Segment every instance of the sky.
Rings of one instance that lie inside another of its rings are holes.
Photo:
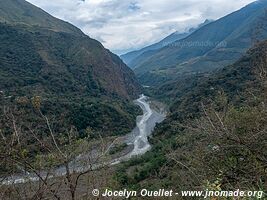
[[[105,47],[118,54],[122,54],[129,51],[136,50],[159,41],[170,34],[176,31],[180,33],[184,32],[193,27],[197,27],[197,25],[205,21],[205,19],[211,19],[216,20],[256,0],[51,0],[26,0],[43,9],[54,16],[69,22],[80,28],[86,34],[102,43]]]

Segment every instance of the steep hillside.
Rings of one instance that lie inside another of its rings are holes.
[[[13,101],[25,96],[29,99],[34,96],[41,96],[46,104],[46,111],[58,113],[64,112],[68,115],[67,119],[75,121],[74,125],[79,126],[73,115],[87,122],[80,128],[85,129],[86,125],[98,128],[98,130],[104,130],[112,134],[117,134],[116,131],[122,132],[127,131],[134,126],[135,111],[129,100],[138,96],[141,90],[140,86],[136,80],[133,73],[118,57],[107,50],[97,41],[92,39],[85,35],[77,28],[67,23],[57,19],[49,15],[40,9],[22,0],[11,0],[7,1],[1,1],[0,6],[1,10],[0,15],[1,22],[0,27],[0,89],[7,97],[11,96]],[[120,130],[120,125],[126,129]],[[102,124],[106,119],[107,125]],[[51,101],[53,106],[47,106],[51,104]]]
[[[187,31],[189,32],[182,33],[178,33],[177,31],[171,34],[157,43],[151,45],[143,48],[139,50],[127,53],[121,56],[121,59],[129,66],[134,69],[138,64],[138,63],[142,62],[151,55],[157,50],[162,48],[178,40],[184,39],[185,38],[195,31],[203,26],[213,21],[211,20],[205,20],[205,22],[201,24],[196,28],[192,28]]]
[[[207,25],[196,31],[186,38],[171,44],[155,52],[147,59],[138,63],[135,67],[135,72],[143,83],[150,85],[150,81],[149,77],[164,76],[178,76],[188,74],[210,71],[224,66],[231,63],[239,58],[255,41],[264,39],[267,35],[266,28],[266,14],[267,0],[262,0],[254,3],[250,4],[242,9],[222,18]]]
[[[197,81],[191,81],[190,86],[181,83],[173,83],[173,87],[166,94],[165,99],[171,97],[174,102],[171,106],[169,117],[156,130],[150,141],[153,145],[152,151],[143,156],[121,166],[120,171],[125,173],[117,175],[118,182],[123,186],[154,189],[164,187],[175,191],[192,190],[212,190],[221,191],[238,189],[243,190],[254,190],[267,191],[266,179],[267,179],[265,171],[267,158],[266,149],[267,131],[266,133],[267,109],[267,42],[263,42],[247,52],[248,53],[234,64],[226,67],[207,77],[197,77]],[[158,94],[165,92],[164,88],[160,88]]]

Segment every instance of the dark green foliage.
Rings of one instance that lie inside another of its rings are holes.
[[[84,132],[86,128],[90,127],[96,131],[100,131],[108,135],[120,135],[125,134],[131,131],[131,130],[135,125],[135,116],[137,116],[139,110],[135,106],[128,104],[130,105],[124,104],[120,105],[104,103],[96,103],[92,102],[91,104],[85,105],[84,104],[80,105],[76,105],[71,108],[70,114],[70,118],[72,123],[80,132]],[[120,107],[123,108],[121,111]]]

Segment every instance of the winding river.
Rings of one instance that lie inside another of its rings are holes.
[[[116,164],[122,161],[124,161],[130,159],[131,157],[141,155],[145,153],[150,150],[151,146],[148,141],[148,138],[152,133],[157,123],[161,123],[165,118],[166,114],[163,108],[159,110],[152,109],[150,103],[149,98],[144,95],[141,95],[139,99],[135,100],[135,104],[136,104],[141,108],[143,112],[143,116],[138,116],[136,120],[136,127],[126,138],[126,142],[128,145],[132,145],[132,143],[134,147],[132,151],[126,155],[114,160],[111,164]]]
[[[107,163],[104,163],[104,165],[115,165],[123,161],[128,160],[134,156],[142,155],[151,149],[151,145],[149,144],[148,137],[152,134],[154,127],[155,129],[156,124],[162,122],[166,116],[165,112],[163,108],[155,110],[151,108],[151,103],[149,100],[149,98],[142,94],[139,99],[135,100],[134,103],[138,105],[143,111],[143,115],[137,117],[136,122],[136,126],[131,133],[125,136],[125,141],[128,145],[132,145],[133,149],[125,155],[115,159]],[[25,172],[24,174],[14,175],[16,176],[11,176],[5,179],[2,184],[6,185],[24,183],[30,181],[37,181],[40,179],[36,175],[29,173]],[[89,166],[81,164],[83,160],[87,160],[85,159],[90,155],[84,154],[85,155],[80,155],[71,162],[70,163],[70,170],[74,172],[80,172],[85,171],[90,167]],[[66,173],[65,167],[60,167],[55,169],[53,173],[50,172],[49,178],[58,177],[65,175]],[[46,177],[48,172],[40,172],[40,176]],[[97,169],[101,165],[96,164],[92,167]]]

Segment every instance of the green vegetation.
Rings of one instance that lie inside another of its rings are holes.
[[[242,58],[234,64],[207,76],[197,76],[166,84],[158,92],[154,89],[153,94],[163,99],[167,102],[173,101],[168,118],[158,126],[150,140],[153,146],[152,150],[143,156],[122,164],[115,178],[121,187],[138,188],[149,188],[153,189],[164,188],[173,189],[177,191],[186,190],[203,190],[207,189],[220,190],[234,190],[238,188],[242,190],[260,190],[267,191],[266,180],[267,136],[266,132],[267,124],[266,94],[267,66],[266,60],[267,42],[263,42],[252,49]],[[190,80],[188,85],[184,83],[186,79]]]
[[[135,125],[135,120],[137,115],[140,114],[140,110],[132,104],[128,103],[124,103],[118,104],[118,102],[105,102],[97,103],[91,102],[93,103],[87,105],[83,104],[79,105],[77,104],[72,106],[70,113],[70,118],[73,125],[79,130],[80,130],[82,135],[87,136],[86,131],[88,127],[92,128],[94,131],[99,132],[99,131],[107,135],[121,135],[129,133],[133,129]],[[92,136],[90,137],[98,137],[98,135]]]

